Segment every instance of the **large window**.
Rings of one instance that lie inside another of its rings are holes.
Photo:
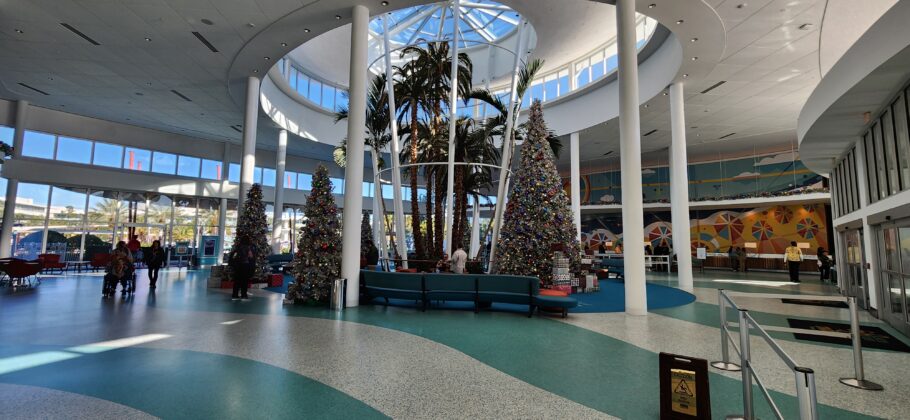
[[[50,134],[43,133],[32,131],[26,131],[24,135],[22,156],[33,157],[47,159],[54,159],[55,140],[55,136]]]
[[[200,177],[200,165],[201,159],[193,157],[185,156],[182,155],[178,157],[177,170],[177,175],[196,178]]]
[[[129,147],[125,149],[125,158],[123,164],[123,168],[125,169],[141,171],[149,171],[151,160],[151,151]]]
[[[305,173],[298,173],[297,189],[301,190],[310,191],[312,187],[312,175]]]
[[[72,162],[76,163],[89,164],[91,160],[92,150],[92,143],[91,141],[59,136],[57,144],[56,159],[62,161]]]
[[[206,159],[202,159],[201,166],[201,178],[208,179],[216,180],[220,180],[223,178],[222,169],[222,163],[218,161],[210,160]]]
[[[168,153],[158,152],[157,151],[153,153],[153,162],[152,171],[157,173],[173,175],[176,173],[177,161],[177,155]]]
[[[122,146],[104,143],[96,142],[94,146],[93,165],[116,168],[121,168],[123,159],[124,149]]]
[[[863,136],[863,145],[866,158],[866,178],[869,201],[874,202],[891,196],[903,191],[910,189],[910,127],[907,98],[910,89],[905,89],[898,96],[879,116]]]

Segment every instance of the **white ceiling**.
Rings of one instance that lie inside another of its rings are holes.
[[[714,0],[709,2],[723,21],[726,32],[726,50],[720,62],[706,78],[686,82],[686,118],[690,160],[716,158],[719,153],[740,153],[744,151],[771,151],[789,148],[796,140],[796,122],[800,109],[820,79],[818,52],[820,24],[826,0]],[[641,107],[641,133],[657,132],[642,137],[642,153],[666,150],[670,142],[670,118],[668,96],[657,96]],[[618,126],[616,121],[609,121],[581,132],[582,155],[596,158],[612,151],[605,162],[590,162],[594,166],[610,165],[612,159],[618,160]],[[725,83],[707,93],[699,93],[721,81]],[[568,164],[568,154],[562,154],[560,162],[564,166]],[[799,26],[806,23],[813,25],[807,30],[799,30]]]

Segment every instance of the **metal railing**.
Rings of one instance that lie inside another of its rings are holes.
[[[722,360],[711,363],[712,367],[723,370],[742,372],[743,412],[742,418],[749,420],[755,419],[754,411],[752,381],[756,383],[778,419],[785,418],[752,365],[750,337],[752,329],[763,339],[794,374],[799,411],[800,420],[818,419],[815,377],[813,369],[798,365],[768,333],[769,331],[794,333],[851,339],[853,350],[855,377],[839,379],[841,383],[853,387],[870,390],[882,390],[883,386],[864,379],[861,338],[855,297],[829,296],[806,296],[783,294],[734,292],[718,289],[718,304],[720,311],[721,350]],[[742,309],[732,300],[731,296],[739,296],[757,298],[847,302],[850,310],[851,332],[847,333],[774,326],[762,326],[756,322],[746,309]],[[727,322],[727,308],[738,310],[738,323]],[[740,364],[731,363],[729,349],[731,344],[739,356]],[[730,332],[730,327],[736,327],[738,331],[739,348]]]

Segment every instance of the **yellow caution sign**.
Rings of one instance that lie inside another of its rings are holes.
[[[692,416],[697,416],[696,383],[696,374],[694,371],[679,369],[671,369],[671,410],[680,413]]]

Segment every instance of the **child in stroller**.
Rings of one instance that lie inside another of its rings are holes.
[[[112,255],[110,263],[107,269],[107,273],[104,277],[103,293],[103,297],[112,297],[116,292],[117,282],[122,285],[121,295],[125,297],[134,293],[136,288],[136,277],[131,254],[123,241],[120,241],[117,245]]]

